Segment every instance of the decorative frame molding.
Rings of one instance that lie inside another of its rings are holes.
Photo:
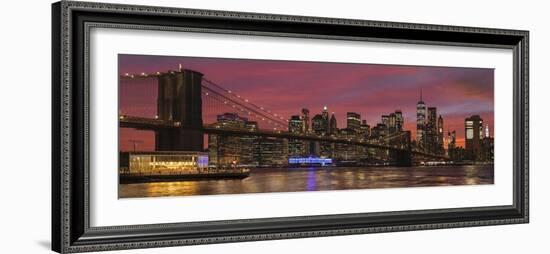
[[[529,64],[528,31],[405,23],[235,12],[66,1],[52,4],[52,250],[65,253],[219,243],[357,234],[524,223],[529,222],[529,115],[528,80]],[[89,220],[88,114],[89,30],[94,27],[152,30],[187,31],[289,37],[371,41],[416,44],[460,46],[513,49],[514,55],[514,200],[513,206],[472,207],[466,208],[310,216],[183,223],[102,227],[90,227]]]

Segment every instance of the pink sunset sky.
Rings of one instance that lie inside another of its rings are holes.
[[[464,146],[464,118],[478,114],[489,126],[492,136],[494,119],[494,69],[367,64],[261,60],[133,55],[119,55],[119,74],[130,73],[152,73],[178,69],[180,63],[184,69],[190,69],[203,73],[205,78],[212,81],[257,104],[265,107],[287,119],[292,115],[300,114],[301,108],[308,108],[312,117],[322,111],[323,106],[327,106],[329,111],[335,114],[339,128],[344,128],[346,112],[357,112],[372,127],[381,121],[381,115],[388,114],[398,109],[403,112],[406,130],[411,130],[414,136],[416,129],[416,106],[422,89],[424,101],[427,107],[437,107],[437,113],[443,117],[445,134],[449,130],[457,130],[457,145]],[[119,86],[119,111],[130,114],[148,116],[156,111],[156,91],[139,81],[133,86],[123,85]],[[121,129],[119,140],[121,150],[131,150],[135,139],[138,143],[139,150],[154,150],[154,136],[151,132]]]

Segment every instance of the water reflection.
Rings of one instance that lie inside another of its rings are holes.
[[[465,166],[445,167],[385,167],[363,168],[354,167],[322,168],[275,168],[253,169],[249,177],[242,180],[231,179],[227,180],[211,180],[128,184],[120,184],[119,193],[120,198],[136,197],[182,196],[197,195],[280,192],[334,190],[380,188],[459,185],[493,184],[494,176],[492,165],[469,165]]]

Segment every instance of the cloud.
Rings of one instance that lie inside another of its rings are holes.
[[[350,111],[359,113],[372,126],[380,121],[380,116],[401,109],[406,120],[405,126],[415,133],[416,105],[422,88],[423,99],[428,106],[435,106],[445,119],[446,127],[456,130],[460,139],[463,135],[463,119],[474,114],[480,114],[493,129],[494,92],[493,81],[494,70],[481,68],[465,68],[336,63],[328,63],[208,58],[122,55],[119,58],[119,74],[164,71],[178,68],[178,65],[204,73],[204,77],[259,105],[287,118],[291,115],[300,113],[302,108],[309,108],[312,116],[321,112],[323,106],[327,105],[330,112],[334,112],[337,118],[339,127],[345,126],[345,114]],[[120,108],[150,114],[147,108],[156,108],[156,91],[148,90],[149,84],[141,83],[131,86],[121,84],[120,93]],[[216,112],[205,112],[211,120]]]

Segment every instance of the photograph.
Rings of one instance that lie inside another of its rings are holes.
[[[124,54],[118,54],[118,164],[118,198],[129,198],[286,192],[328,191],[386,188],[436,187],[466,185],[494,185],[494,68],[485,68],[278,60]]]
[[[542,249],[550,206],[536,193],[548,193],[549,170],[537,170],[545,159],[545,120],[547,77],[542,69],[550,36],[542,21],[548,16],[541,4],[504,5],[497,1],[487,4],[470,3],[447,6],[433,0],[426,2],[356,2],[248,1],[140,1],[62,1],[20,5],[9,10],[29,10],[30,21],[21,23],[21,11],[5,12],[16,32],[7,46],[9,69],[5,89],[17,89],[3,93],[8,143],[6,197],[15,204],[6,213],[8,234],[22,233],[2,249],[7,253],[81,253],[126,251],[176,253],[197,251],[203,253],[336,253],[354,249],[388,253],[428,253],[509,252]],[[20,211],[42,211],[31,217]],[[50,87],[43,79],[51,79]]]

